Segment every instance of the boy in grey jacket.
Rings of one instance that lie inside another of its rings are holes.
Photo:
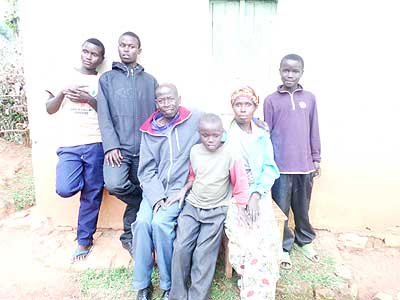
[[[98,104],[98,116],[105,156],[104,161],[104,180],[106,189],[122,201],[127,204],[123,219],[124,231],[120,238],[123,247],[130,252],[132,239],[131,224],[135,221],[137,212],[142,198],[142,193],[137,176],[137,170],[139,162],[139,154],[141,134],[139,130],[140,126],[155,111],[155,90],[158,85],[154,77],[144,71],[143,67],[137,63],[137,58],[141,51],[141,45],[139,37],[134,32],[125,32],[119,39],[118,49],[121,62],[114,62],[111,70],[103,74],[99,79]]]
[[[197,127],[201,112],[192,112],[180,106],[180,99],[176,87],[171,84],[161,84],[156,91],[156,104],[158,109],[141,127],[142,135],[138,175],[143,191],[143,197],[137,217],[136,222],[132,224],[133,239],[132,244],[132,251],[135,263],[134,271],[133,288],[138,291],[137,299],[151,299],[151,276],[153,268],[152,250],[156,250],[157,258],[157,263],[160,275],[160,288],[164,290],[163,299],[168,299],[171,282],[171,264],[176,221],[180,211],[177,200],[183,197],[186,190],[184,189],[189,173],[189,155],[191,147],[200,141],[197,131]]]

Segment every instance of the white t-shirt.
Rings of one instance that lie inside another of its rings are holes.
[[[69,100],[66,95],[57,114],[59,118],[58,139],[59,140],[58,145],[61,147],[69,147],[81,145],[101,142],[101,136],[98,121],[97,113],[88,103],[76,103]],[[97,97],[99,75],[91,75],[83,74],[77,70],[73,69],[69,74],[64,74],[63,78],[49,90],[53,95],[57,95],[61,90],[69,86],[82,86],[80,88],[88,92],[92,97]]]

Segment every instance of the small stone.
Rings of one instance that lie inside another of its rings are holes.
[[[72,231],[73,229],[73,227],[71,226],[57,226],[57,228],[56,226],[57,230],[62,231]]]
[[[346,280],[351,280],[353,276],[351,270],[346,267],[342,265],[339,265],[336,267],[335,274],[338,276]]]
[[[315,300],[334,300],[336,299],[336,295],[335,295],[334,291],[330,290],[331,289],[318,287],[314,289],[315,295]]]
[[[400,234],[391,232],[390,232],[386,234],[384,240],[385,245],[389,247],[400,247]]]
[[[386,294],[382,292],[380,292],[376,294],[372,299],[373,300],[393,300],[393,297],[390,295]]]
[[[99,231],[98,231],[93,235],[93,239],[96,240],[101,236],[102,236],[103,232]]]
[[[339,239],[343,242],[344,246],[354,248],[360,249],[364,249],[366,246],[368,239],[368,237],[359,236],[358,234],[354,233],[344,233],[339,236]]]

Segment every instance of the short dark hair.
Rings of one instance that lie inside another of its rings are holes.
[[[130,36],[134,38],[138,41],[138,45],[140,49],[141,47],[141,41],[138,35],[133,32],[128,31],[124,33],[119,37],[121,38],[123,36]]]
[[[198,125],[200,127],[201,124],[204,123],[215,124],[221,126],[223,129],[223,125],[222,120],[218,115],[211,113],[204,113],[200,118]]]
[[[295,54],[287,54],[289,55],[285,55],[282,59],[280,63],[281,66],[284,60],[293,60],[297,61],[301,63],[303,70],[304,68],[304,62],[303,58],[299,55]]]
[[[97,46],[101,49],[101,54],[104,59],[105,53],[105,48],[102,42],[99,40],[95,38],[90,38],[86,40],[82,45],[86,43],[87,42],[93,44]]]

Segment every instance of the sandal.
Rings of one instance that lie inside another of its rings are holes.
[[[298,250],[307,258],[312,261],[312,262],[317,263],[320,261],[320,258],[318,254],[311,244],[307,244],[303,246],[301,246],[295,245]]]
[[[72,259],[72,263],[86,259],[89,254],[90,254],[92,249],[93,249],[94,245],[92,244],[90,244],[88,249],[84,250],[80,250],[78,245],[78,249],[76,249],[73,255]]]
[[[289,252],[284,251],[282,257],[280,264],[281,268],[286,270],[290,270],[292,267],[292,263]]]

